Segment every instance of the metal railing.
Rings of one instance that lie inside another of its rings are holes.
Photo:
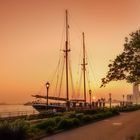
[[[5,118],[10,117],[8,118],[13,117],[25,116],[38,114],[38,112],[34,110],[30,111],[21,111],[7,112],[0,112],[0,118]]]

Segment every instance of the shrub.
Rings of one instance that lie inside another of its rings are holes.
[[[68,121],[67,119],[63,119],[59,122],[58,127],[58,129],[64,129],[68,128],[68,124],[69,126]]]
[[[0,139],[2,140],[7,139],[7,140],[11,138],[12,138],[12,136],[11,125],[7,122],[1,122],[0,125]]]
[[[61,116],[57,116],[53,118],[55,121],[57,125],[62,119],[62,117]]]
[[[65,118],[61,120],[58,125],[58,129],[69,129],[80,125],[80,120],[76,118],[72,118],[66,119]]]
[[[0,125],[0,139],[3,140],[13,139],[14,140],[23,140],[27,138],[28,134],[29,126],[25,121],[21,120],[15,120],[17,121],[11,123],[9,122],[8,122],[4,121],[6,122],[1,122]]]
[[[52,134],[55,130],[55,128],[50,126],[49,125],[46,129],[46,133],[48,134]]]
[[[108,110],[110,111],[115,115],[119,115],[120,114],[119,111],[119,107],[114,107]]]
[[[104,113],[103,118],[109,117],[113,115],[114,114],[110,111],[108,111]]]
[[[69,112],[68,115],[69,118],[73,118],[76,117],[76,113],[74,112]]]
[[[30,127],[29,132],[28,130],[29,134],[32,134],[30,135],[35,134],[41,131],[40,130],[40,129],[35,126],[31,126],[33,127]]]
[[[20,139],[21,140],[26,138],[28,134],[29,126],[29,124],[23,120],[17,120],[11,124],[11,128],[13,132],[15,139],[19,140]]]
[[[138,105],[131,105],[133,106],[129,106],[119,107],[119,111],[122,112],[127,112],[134,111],[140,109],[140,106]]]
[[[54,128],[56,125],[56,123],[54,119],[52,118],[50,118],[46,120],[41,122],[42,123],[37,124],[36,127],[36,128],[41,129],[48,129],[46,128],[50,127]]]
[[[80,120],[77,118],[72,118],[73,126],[74,127],[81,125],[80,124]]]
[[[96,119],[100,119],[104,118],[104,113],[99,113],[94,115]]]
[[[92,121],[92,116],[90,115],[84,115],[82,119],[82,122],[86,123]]]
[[[78,113],[77,115],[76,113],[76,118],[78,118],[79,120],[83,120],[82,119],[84,115],[83,113]]]

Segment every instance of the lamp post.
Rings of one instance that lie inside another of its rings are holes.
[[[89,95],[90,107],[91,109],[91,90],[89,90]]]
[[[125,95],[123,93],[123,107],[124,105],[124,99]]]
[[[112,103],[111,93],[109,93],[109,99],[110,109],[111,107],[111,101]]]
[[[132,95],[130,95],[130,103],[132,100]]]
[[[132,99],[132,97],[134,96],[130,95],[130,104],[131,106],[133,102]]]
[[[48,81],[46,84],[47,93],[46,102],[47,106],[48,104],[48,95],[50,84]]]

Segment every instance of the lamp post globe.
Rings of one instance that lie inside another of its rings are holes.
[[[91,109],[91,90],[89,90],[89,95],[90,107]]]
[[[48,95],[50,84],[48,81],[46,84],[47,94],[46,99],[46,103],[48,106]]]
[[[50,83],[48,81],[46,84],[46,85],[47,90],[50,86]]]

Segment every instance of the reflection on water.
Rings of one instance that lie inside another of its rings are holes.
[[[18,105],[0,105],[0,117],[7,117],[11,116],[26,115],[39,113],[31,106],[19,105]]]
[[[113,107],[118,106],[121,104],[119,103],[111,103],[112,108]],[[105,106],[108,107],[111,105],[108,103],[107,102]]]

